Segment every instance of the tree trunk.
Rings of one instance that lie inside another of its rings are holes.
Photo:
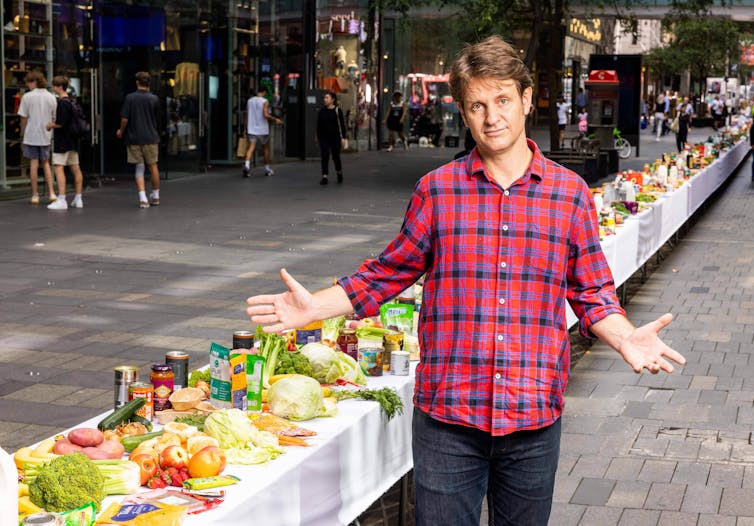
[[[555,0],[554,4],[550,6],[550,10],[546,13],[547,19],[545,26],[549,36],[549,47],[545,48],[544,56],[546,60],[543,70],[548,72],[548,88],[550,95],[549,109],[550,125],[550,151],[561,150],[560,139],[560,132],[558,124],[557,107],[557,97],[562,91],[564,33],[562,24],[564,13],[563,0]]]

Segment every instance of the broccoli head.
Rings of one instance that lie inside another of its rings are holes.
[[[74,453],[61,456],[39,467],[36,477],[29,486],[30,499],[36,505],[44,508],[48,511],[61,512],[76,508],[93,501],[98,511],[105,496],[104,489],[105,479],[95,464],[87,457],[80,453]]]
[[[300,374],[313,377],[313,370],[310,362],[303,354],[298,351],[290,352],[279,352],[279,354],[275,369],[275,374]]]

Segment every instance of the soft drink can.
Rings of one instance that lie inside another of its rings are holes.
[[[188,386],[189,354],[182,351],[171,351],[165,354],[165,363],[171,366],[174,373],[174,392]]]
[[[254,333],[250,331],[246,330],[239,330],[233,332],[233,342],[232,349],[252,349],[254,342]]]
[[[114,368],[114,408],[116,410],[126,404],[129,400],[129,389],[132,384],[138,382],[138,375],[139,371],[138,367],[129,365],[122,365]]]

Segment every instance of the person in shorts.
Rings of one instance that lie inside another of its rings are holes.
[[[80,167],[77,146],[78,139],[71,134],[71,127],[76,111],[75,103],[68,95],[67,91],[69,84],[69,79],[64,76],[54,76],[52,83],[52,90],[58,97],[55,119],[46,125],[48,130],[54,130],[53,166],[58,186],[57,200],[49,204],[47,208],[51,210],[66,210],[68,206],[65,196],[66,190],[66,182],[65,167],[69,168],[74,177],[75,196],[71,203],[73,208],[83,208],[82,190],[83,184],[83,177]]]
[[[407,114],[407,102],[403,101],[401,92],[397,91],[393,93],[391,102],[385,118],[385,123],[388,129],[388,141],[389,145],[386,151],[392,151],[394,147],[396,133],[405,151],[408,150],[408,141],[403,131],[405,118]]]
[[[263,144],[263,152],[265,165],[264,168],[266,177],[275,174],[270,165],[271,160],[269,138],[269,120],[278,124],[282,124],[282,121],[269,113],[269,103],[266,96],[268,90],[266,86],[260,86],[257,92],[256,96],[249,98],[247,102],[247,134],[248,144],[242,173],[244,177],[249,177],[251,160],[257,143]]]
[[[570,105],[564,101],[563,95],[558,95],[557,102],[557,111],[559,134],[559,140],[560,148],[563,148],[564,144],[565,134],[566,127],[570,110]]]
[[[45,181],[48,189],[50,203],[57,199],[54,190],[49,159],[50,153],[51,131],[45,126],[55,118],[57,102],[54,96],[46,89],[47,85],[46,79],[41,72],[36,70],[28,73],[25,78],[25,82],[29,90],[22,97],[18,112],[21,119],[22,152],[24,158],[29,159],[30,163],[30,176],[32,193],[31,204],[36,205],[40,202],[37,177],[40,164],[43,170]]]
[[[127,149],[127,163],[135,165],[135,180],[139,197],[139,208],[147,208],[160,205],[160,178],[158,166],[160,105],[158,97],[150,92],[150,84],[151,78],[149,72],[139,71],[135,76],[137,90],[127,95],[122,106],[120,127],[116,133],[118,138],[125,138]],[[149,170],[151,178],[152,188],[149,201],[146,196],[144,179],[145,171],[145,165]]]

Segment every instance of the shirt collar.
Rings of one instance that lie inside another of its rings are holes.
[[[526,182],[531,178],[539,183],[542,180],[546,172],[546,161],[540,150],[534,141],[527,138],[527,146],[533,154],[532,160],[524,176],[518,180],[516,184],[522,184]],[[489,180],[485,172],[483,161],[476,146],[466,158],[466,174],[469,179],[477,175],[481,175]]]

